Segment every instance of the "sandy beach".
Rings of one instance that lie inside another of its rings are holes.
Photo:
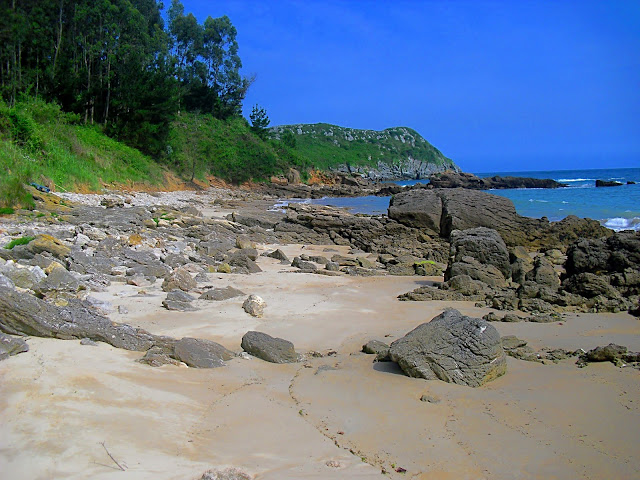
[[[478,389],[406,377],[394,363],[373,363],[373,356],[361,353],[361,346],[372,338],[389,343],[451,306],[467,315],[480,317],[491,310],[465,302],[400,302],[395,297],[437,277],[338,277],[298,273],[270,258],[260,257],[257,262],[264,272],[251,275],[210,274],[210,287],[232,286],[260,296],[268,303],[263,318],[255,318],[242,311],[242,297],[199,305],[197,312],[172,312],[162,308],[159,282],[148,288],[114,283],[107,291],[92,295],[126,307],[129,315],[111,314],[110,319],[145,328],[155,334],[207,338],[239,353],[242,334],[253,329],[292,341],[303,358],[299,364],[276,365],[248,356],[232,359],[225,368],[198,369],[169,365],[154,369],[134,361],[142,355],[105,345],[83,346],[79,342],[30,337],[29,352],[0,362],[0,470],[7,479],[83,478],[196,479],[206,470],[234,467],[256,479],[328,478],[503,479],[636,478],[640,467],[636,446],[640,417],[638,370],[601,363],[578,369],[573,358],[545,365],[508,358],[508,374]],[[559,323],[496,323],[500,335],[516,335],[535,347],[589,348],[614,342],[640,351],[640,323],[627,313],[613,314],[570,314]],[[288,256],[336,251],[346,254],[348,247],[288,245],[282,247]],[[271,250],[275,245],[259,245],[259,251]]]

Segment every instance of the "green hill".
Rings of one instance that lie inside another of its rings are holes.
[[[277,126],[269,130],[270,136],[275,139],[280,139],[294,143],[296,152],[316,168],[323,170],[329,169],[367,174],[373,178],[386,179],[407,179],[424,178],[433,173],[449,170],[460,170],[458,166],[414,130],[404,127],[389,128],[381,131],[353,129],[323,123]]]

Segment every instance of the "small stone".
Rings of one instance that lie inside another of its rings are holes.
[[[429,395],[422,395],[420,399],[420,401],[435,404],[440,403],[441,400],[439,398]]]
[[[266,303],[262,298],[256,295],[251,295],[243,302],[243,308],[246,312],[255,317],[262,317]]]
[[[80,340],[80,344],[86,346],[98,346],[97,342],[94,341],[88,338],[83,338]]]
[[[219,265],[217,269],[217,272],[220,273],[230,274],[231,272],[231,267],[228,263],[224,263],[220,265]]]

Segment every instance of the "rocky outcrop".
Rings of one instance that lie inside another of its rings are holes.
[[[623,183],[615,181],[601,180],[599,179],[595,181],[595,186],[598,187],[612,187],[621,186],[624,184]]]
[[[439,379],[447,382],[476,387],[503,375],[506,371],[506,359],[497,330],[484,320],[465,316],[456,310],[450,309],[430,321],[419,326],[400,339],[393,342],[390,347],[390,356],[408,376],[423,378],[430,380]]]
[[[243,336],[241,344],[244,351],[256,357],[271,363],[294,363],[298,361],[298,356],[295,350],[293,343],[284,339],[272,337],[264,333],[255,331],[249,331]]]
[[[175,341],[168,337],[159,337],[143,330],[124,324],[113,323],[107,318],[95,313],[81,302],[77,300],[70,300],[67,306],[57,307],[26,293],[9,288],[0,286],[0,330],[5,333],[16,335],[27,335],[65,339],[82,338],[88,338],[95,341],[101,341],[123,349],[139,351],[145,351],[155,345],[164,346],[171,346]]]
[[[551,223],[544,219],[533,219],[518,215],[512,202],[507,198],[480,191],[459,188],[430,190],[422,188],[399,193],[391,199],[388,214],[390,218],[408,227],[424,230],[428,234],[448,238],[453,230],[463,230],[479,227],[486,227],[496,230],[508,246],[528,246],[534,248],[565,248],[570,243],[580,238],[598,238],[611,235],[611,231],[600,225],[597,221],[570,216],[559,222]]]
[[[502,275],[504,279],[510,278],[511,273],[508,250],[502,238],[498,232],[492,229],[484,227],[480,227],[459,231],[453,231],[450,237],[451,244],[450,263],[451,266],[448,272],[445,272],[445,279],[448,280],[451,276],[450,269],[454,267],[456,262],[460,262],[464,257],[468,256],[473,258],[483,265],[490,265],[496,268]]]
[[[551,179],[541,179],[526,177],[521,177],[507,176],[505,177],[497,176],[481,178],[469,173],[446,171],[447,172],[438,173],[429,177],[430,185],[434,188],[461,188],[481,190],[498,189],[531,188],[559,188],[568,186]]]

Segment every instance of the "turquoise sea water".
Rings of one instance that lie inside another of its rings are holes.
[[[482,178],[496,175],[505,176],[509,175],[523,177],[550,178],[569,185],[565,188],[555,189],[532,189],[488,190],[491,193],[509,198],[514,204],[517,211],[521,215],[536,218],[546,217],[552,221],[560,220],[570,215],[595,219],[610,228],[617,230],[629,229],[640,230],[640,167],[619,169],[537,171],[519,172],[495,172],[475,173]],[[315,204],[330,205],[348,208],[354,213],[379,214],[386,213],[390,197],[360,197],[356,198],[326,198],[306,201]],[[624,184],[618,187],[595,187],[595,179],[608,180],[615,180]],[[427,181],[396,182],[401,185],[408,185]],[[626,181],[633,181],[637,184],[627,185]]]

